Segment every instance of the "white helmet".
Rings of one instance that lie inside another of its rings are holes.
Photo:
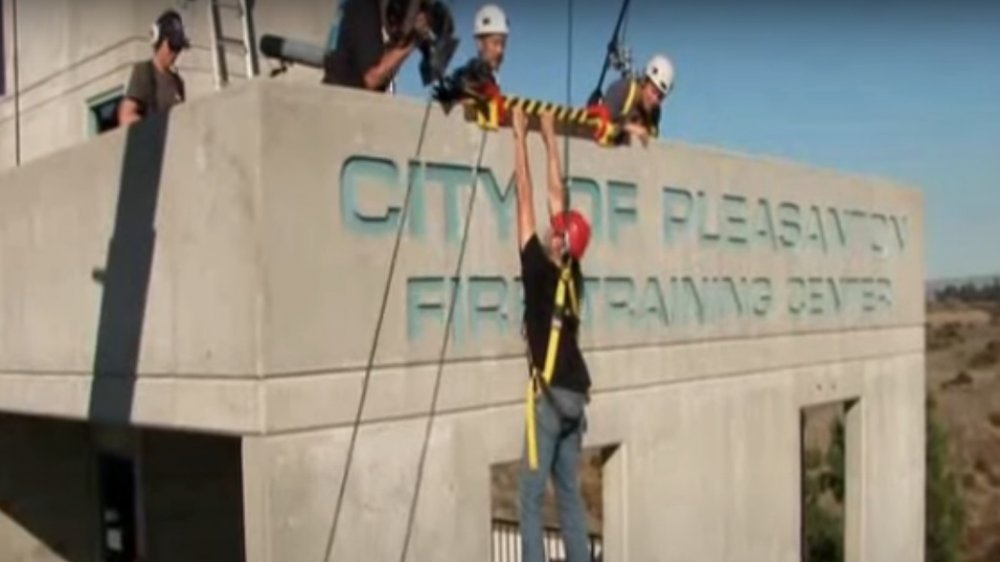
[[[492,4],[488,4],[481,7],[475,16],[474,29],[474,35],[478,36],[490,34],[499,34],[506,35],[509,33],[507,17],[503,11],[499,6]]]
[[[670,59],[663,55],[657,55],[652,57],[646,67],[645,75],[665,96],[669,94],[673,86],[675,72],[674,67]]]

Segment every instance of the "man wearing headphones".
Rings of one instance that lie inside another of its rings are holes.
[[[185,91],[184,82],[175,67],[179,54],[191,45],[185,33],[180,15],[175,10],[168,10],[161,15],[152,26],[151,41],[154,51],[153,57],[149,60],[137,64],[133,67],[124,98],[119,107],[119,125],[126,126],[152,114],[164,112],[185,100]]]

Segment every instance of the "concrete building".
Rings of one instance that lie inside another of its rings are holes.
[[[132,64],[150,58],[149,27],[162,10],[175,8],[184,19],[193,47],[180,58],[178,67],[186,82],[189,100],[217,91],[210,0],[0,0],[0,39],[3,63],[0,67],[0,170],[82,142],[100,132],[102,118],[123,93]],[[270,33],[288,35],[324,46],[337,15],[336,1],[292,0],[272,1],[250,0],[257,34]],[[237,46],[224,49],[230,84],[237,84],[248,77],[244,54]],[[234,9],[220,8],[218,22],[222,37],[243,38],[240,15]],[[318,83],[321,77],[313,70],[293,68],[282,79]],[[259,70],[266,76],[274,66],[262,59]],[[221,6],[238,4],[241,0],[218,1]]]
[[[261,78],[214,93],[211,76],[195,54],[186,61],[192,100],[166,115],[86,140],[87,101],[123,83],[127,65],[146,54],[140,32],[163,6],[149,2],[20,1],[20,23],[64,31],[34,53],[21,33],[21,165],[0,175],[0,561],[35,561],[160,560],[283,562],[489,560],[491,547],[489,467],[520,458],[523,428],[524,358],[520,333],[509,132],[490,133],[420,102],[319,86],[308,72],[276,80]],[[801,559],[800,413],[812,405],[843,402],[847,408],[846,559],[853,562],[923,561],[924,339],[923,203],[919,192],[882,181],[668,142],[614,151],[572,140],[573,203],[592,219],[594,237],[587,264],[584,343],[595,381],[587,445],[615,448],[604,469],[604,561],[796,561]],[[310,13],[259,3],[258,29],[323,42],[333,7]],[[11,163],[10,98],[2,99],[2,155]],[[11,1],[4,0],[5,57],[10,60]],[[543,170],[541,143],[532,138],[533,170]]]

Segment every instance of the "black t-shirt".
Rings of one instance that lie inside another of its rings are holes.
[[[344,3],[335,50],[327,55],[323,83],[364,89],[364,74],[381,60],[385,50],[383,40],[381,15],[378,0],[348,0]],[[379,89],[385,90],[388,83]]]
[[[133,66],[129,81],[124,96],[138,102],[143,116],[165,111],[175,105],[184,101],[184,82],[178,74],[172,71],[166,72],[158,71],[152,61],[146,61]]]
[[[555,307],[555,297],[561,271],[548,257],[538,238],[535,234],[521,251],[522,278],[525,291],[525,325],[532,361],[539,371],[544,369],[553,311]],[[567,318],[563,322],[551,385],[586,394],[590,386],[590,377],[577,341],[579,322],[577,318]],[[577,296],[582,306],[583,290],[582,274],[578,262],[574,261],[571,268]],[[569,304],[569,292],[566,297]]]

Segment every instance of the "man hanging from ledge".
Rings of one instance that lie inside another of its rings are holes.
[[[588,530],[577,470],[586,424],[585,412],[590,384],[589,373],[577,341],[579,327],[578,304],[583,288],[580,263],[590,239],[590,226],[581,214],[566,208],[567,200],[566,188],[562,178],[553,114],[543,114],[540,119],[547,156],[549,226],[541,237],[536,233],[532,187],[527,152],[527,118],[521,108],[515,108],[512,114],[515,145],[515,177],[518,215],[517,228],[525,298],[524,326],[527,343],[530,380],[527,398],[525,451],[520,478],[520,520],[523,562],[544,562],[542,507],[546,484],[550,474],[554,477],[567,562],[589,562]]]
[[[151,60],[139,63],[133,67],[124,98],[119,107],[118,119],[120,126],[126,126],[152,114],[164,112],[185,100],[185,90],[184,81],[176,70],[175,66],[180,53],[189,47],[190,43],[185,33],[181,17],[175,10],[168,10],[161,15],[152,26],[151,40],[154,50],[154,54]]]
[[[632,140],[638,140],[646,147],[650,138],[658,136],[659,128],[661,105],[672,89],[674,80],[674,68],[670,59],[662,55],[655,55],[648,63],[642,77],[625,77],[610,85],[603,98],[603,104],[610,113],[610,119],[621,127],[622,132],[616,142],[620,144]]]

